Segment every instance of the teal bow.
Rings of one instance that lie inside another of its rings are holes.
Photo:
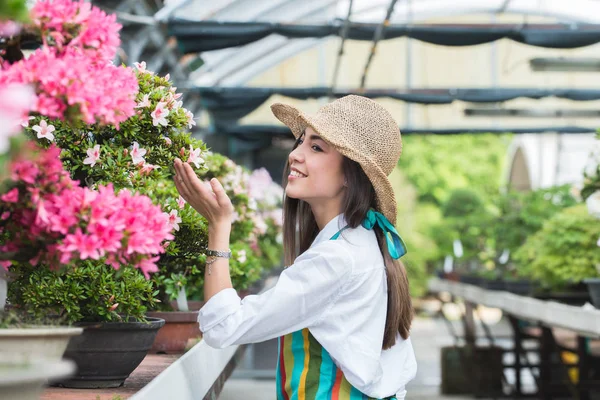
[[[398,259],[407,253],[407,250],[405,245],[399,234],[395,228],[384,215],[379,212],[370,209],[362,223],[363,227],[370,230],[377,224],[384,233],[386,240],[389,254],[394,259]]]

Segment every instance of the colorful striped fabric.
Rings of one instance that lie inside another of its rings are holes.
[[[335,364],[328,353],[313,336],[307,328],[301,330],[279,338],[277,371],[276,376],[277,400],[385,400],[383,399],[375,399],[362,393],[351,385],[345,378],[342,372]],[[395,396],[384,399],[393,400]]]

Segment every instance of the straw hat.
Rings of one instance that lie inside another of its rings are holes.
[[[331,144],[343,155],[359,163],[373,185],[376,192],[378,210],[383,213],[393,225],[396,221],[397,207],[393,190],[388,177],[398,162],[402,149],[401,135],[397,124],[388,111],[374,101],[365,97],[354,95],[349,95],[338,99],[324,106],[313,116],[306,115],[291,105],[276,103],[271,106],[271,110],[278,119],[290,128],[296,139],[300,136],[308,126],[315,130],[324,140]]]

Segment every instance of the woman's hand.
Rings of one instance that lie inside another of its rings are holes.
[[[206,218],[209,224],[210,228],[221,226],[230,228],[233,214],[233,207],[231,201],[219,181],[215,178],[211,179],[210,183],[210,187],[198,179],[192,167],[187,163],[183,163],[180,159],[176,159],[174,165],[176,173],[175,180],[175,184],[180,195],[197,211]]]

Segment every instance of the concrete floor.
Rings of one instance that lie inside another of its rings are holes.
[[[438,319],[418,317],[414,321],[411,335],[418,363],[418,372],[416,377],[408,386],[407,400],[460,400],[473,398],[460,396],[444,397],[439,395],[439,388],[441,381],[440,356],[440,349],[453,343],[452,338],[443,322]],[[240,368],[226,383],[219,400],[275,400],[275,383],[273,379],[248,379],[248,369]],[[272,361],[272,345],[270,349],[255,349],[255,365],[261,364],[265,369],[265,360],[259,360],[262,353]],[[245,366],[250,368],[250,363]]]

